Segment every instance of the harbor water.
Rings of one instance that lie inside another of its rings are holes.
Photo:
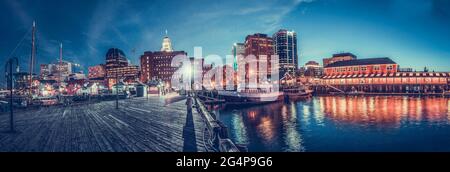
[[[422,98],[414,97],[395,97],[385,96],[373,97],[351,96],[326,96],[324,97],[315,97],[309,100],[294,102],[282,102],[246,108],[235,108],[216,111],[220,119],[229,129],[229,134],[233,141],[239,144],[246,144],[250,152],[282,152],[286,151],[303,152],[327,152],[358,151],[369,152],[388,151],[392,152],[413,151],[450,151],[450,99],[433,97]]]

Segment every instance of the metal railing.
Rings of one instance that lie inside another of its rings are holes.
[[[194,98],[197,111],[199,112],[203,119],[205,123],[205,130],[209,136],[209,138],[207,141],[211,144],[215,151],[222,152],[240,152],[240,149],[229,139],[228,134],[228,130],[226,126],[216,118],[216,115],[212,112],[208,110],[198,98]]]

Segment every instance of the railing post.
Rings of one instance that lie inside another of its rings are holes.
[[[220,128],[213,128],[213,146],[215,149],[220,150]]]

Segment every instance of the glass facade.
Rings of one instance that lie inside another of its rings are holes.
[[[273,36],[274,44],[274,48],[275,54],[279,56],[280,74],[287,72],[294,74],[297,68],[298,60],[297,38],[297,34],[293,31],[288,31],[283,29],[276,32]]]

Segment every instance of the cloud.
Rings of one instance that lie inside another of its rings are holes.
[[[235,3],[221,4],[220,8],[209,7],[202,11],[193,15],[193,20],[187,21],[191,25],[209,23],[217,19],[230,18],[227,20],[233,20],[233,18],[249,18],[252,22],[248,25],[257,25],[257,27],[262,29],[261,31],[267,32],[271,32],[280,27],[281,27],[281,23],[285,16],[287,15],[297,8],[300,4],[313,2],[315,0],[289,0],[283,1],[267,0],[255,1],[238,1],[238,4]]]
[[[35,23],[37,24],[36,45],[36,63],[38,64],[41,62],[47,62],[52,57],[57,57],[58,48],[58,44],[53,42],[47,38],[43,31],[39,31],[39,20]],[[19,1],[13,0],[8,0],[7,2],[14,13],[19,19],[24,28],[28,28],[26,30],[32,26],[33,19],[22,6]],[[29,64],[29,56],[31,53],[29,49],[25,49],[26,52],[24,57],[21,57],[21,64],[22,68],[27,69]],[[31,41],[31,33],[30,36],[25,39],[25,41]],[[22,46],[29,46],[24,41]],[[37,69],[37,67],[34,68]]]
[[[86,43],[89,50],[88,56],[93,57],[97,56],[97,49],[100,42],[108,41],[108,37],[104,37],[107,29],[111,29],[108,27],[114,26],[114,22],[119,12],[123,11],[120,8],[124,1],[116,0],[108,0],[106,1],[99,1],[102,3],[98,3],[93,15],[88,25],[89,27],[87,32],[85,33],[87,38]]]
[[[31,17],[30,17],[19,2],[20,1],[14,0],[7,0],[7,3],[15,14],[17,16],[18,16],[23,25],[27,28],[31,25],[30,24],[32,21]]]
[[[265,32],[272,32],[281,27],[281,23],[282,21],[285,17],[287,15],[296,9],[300,4],[305,3],[310,3],[314,1],[315,0],[294,0],[289,2],[276,6],[278,5],[273,5],[274,7],[270,10],[272,11],[268,12],[260,18],[263,21],[265,29]]]

